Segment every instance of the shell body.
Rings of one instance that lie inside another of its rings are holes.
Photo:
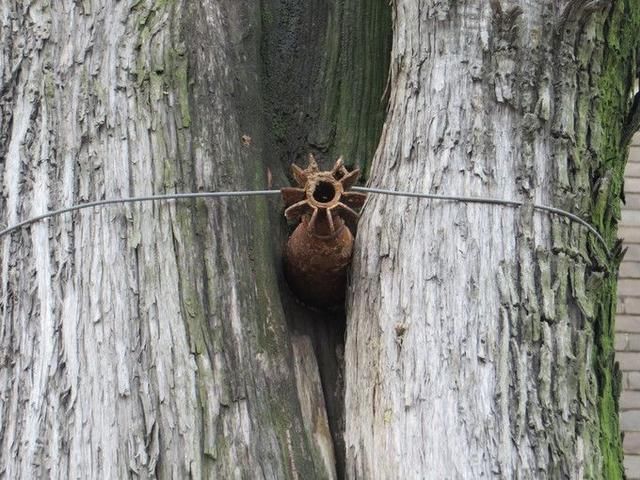
[[[293,164],[292,170],[299,187],[283,188],[282,193],[286,208],[285,215],[289,220],[300,221],[288,240],[285,255],[285,271],[290,287],[299,298],[308,304],[331,309],[344,301],[349,266],[352,258],[355,226],[359,217],[354,208],[360,208],[367,197],[363,194],[345,191],[357,180],[359,170],[348,172],[339,158],[332,170],[321,172],[311,155],[309,165],[304,171]]]
[[[288,240],[285,259],[286,274],[289,282],[295,292],[304,302],[318,306],[331,306],[344,301],[348,270],[351,261],[354,237],[347,226],[338,229],[335,236],[322,238],[315,235],[309,230],[309,218],[304,218],[294,231]]]

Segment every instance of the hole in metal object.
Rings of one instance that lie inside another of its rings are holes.
[[[320,171],[314,157],[310,154],[308,167],[304,170],[296,165],[292,165],[292,171],[298,187],[286,187],[281,190],[286,208],[285,215],[288,220],[299,222],[287,241],[285,256],[285,272],[292,290],[305,304],[329,309],[344,302],[348,268],[352,257],[355,226],[359,215],[354,209],[359,209],[364,202],[365,195],[347,190],[356,181],[359,173],[357,169],[350,172],[346,170],[340,157],[331,171]],[[336,173],[340,175],[340,180],[335,179]]]
[[[332,183],[325,181],[320,181],[316,186],[313,194],[313,198],[317,201],[321,203],[329,203],[334,198],[336,190]]]

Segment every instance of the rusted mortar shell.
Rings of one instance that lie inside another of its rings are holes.
[[[354,209],[360,208],[366,198],[364,194],[345,191],[357,181],[359,170],[348,172],[339,158],[331,171],[320,171],[314,157],[310,155],[308,168],[303,170],[295,165],[291,166],[298,187],[282,188],[282,194],[286,207],[285,216],[290,220],[301,220],[288,240],[285,257],[285,272],[292,290],[305,302],[315,306],[330,307],[341,303],[344,299],[348,268],[351,261],[353,246],[353,232],[357,223],[358,215]]]

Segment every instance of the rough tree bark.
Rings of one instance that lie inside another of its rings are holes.
[[[295,302],[282,279],[280,251],[287,232],[278,201],[256,200],[137,205],[79,212],[30,227],[0,241],[0,476],[11,478],[369,478],[436,478],[570,476],[620,475],[611,339],[615,279],[605,272],[603,253],[581,228],[530,213],[372,197],[363,217],[349,301],[346,364],[342,370],[344,312],[317,312]],[[74,1],[44,2],[8,0],[0,3],[0,220],[6,224],[64,205],[95,199],[178,191],[244,189],[287,184],[286,167],[312,150],[329,165],[342,152],[350,163],[372,170],[372,184],[389,187],[534,199],[583,213],[613,241],[624,156],[618,133],[628,106],[630,64],[638,13],[631,1],[571,2],[393,1],[334,0]],[[384,132],[373,163],[368,160],[378,142],[386,95],[391,99]],[[394,32],[391,81],[385,92],[391,26]],[[342,407],[342,375],[346,378],[346,414]]]
[[[2,239],[0,350],[0,475],[7,478],[130,478],[334,478],[341,470],[341,451],[334,455],[333,438],[341,440],[341,353],[345,314],[310,311],[296,303],[281,280],[280,250],[287,232],[279,201],[254,200],[120,206],[59,217]],[[355,65],[346,60],[381,23],[389,29],[390,10],[384,4],[364,6],[357,2],[238,1],[5,1],[0,4],[1,85],[0,164],[2,183],[0,217],[6,225],[49,209],[96,199],[181,191],[265,188],[270,177],[277,184],[287,184],[286,167],[311,148],[327,152],[346,136],[344,112],[354,109],[359,125],[349,131],[360,140],[348,154],[371,155],[381,127],[382,97],[388,56],[359,58]],[[370,45],[381,53],[391,38],[382,35]],[[347,34],[351,26],[361,33],[356,41]],[[365,12],[364,19],[352,21],[356,12]],[[352,92],[346,79],[356,79]]]
[[[596,240],[580,226],[524,208],[515,211],[499,207],[372,197],[360,222],[349,303],[346,354],[346,448],[348,478],[618,478],[622,477],[612,341],[617,259],[609,264]],[[373,162],[370,185],[394,189],[496,197],[554,205],[590,218],[614,248],[626,150],[620,139],[630,104],[638,43],[639,7],[637,2],[515,1],[398,1],[394,2],[390,106],[380,144]]]
[[[145,205],[84,212],[43,223],[3,241],[2,270],[2,396],[1,445],[3,474],[8,478],[50,477],[55,478],[204,477],[276,477],[324,470],[323,452],[303,423],[281,306],[273,288],[274,268],[254,257],[265,257],[265,203],[224,202],[214,205]],[[249,132],[258,146],[261,134],[248,111],[260,99],[257,79],[259,20],[257,9],[237,2],[6,2],[2,2],[4,182],[3,218],[8,223],[46,209],[97,198],[147,194],[160,191],[245,188],[255,186],[264,175],[258,148],[242,144],[242,135]]]

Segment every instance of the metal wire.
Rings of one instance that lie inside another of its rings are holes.
[[[113,199],[108,199],[78,204],[72,206],[50,211],[40,215],[31,218],[6,228],[0,232],[0,238],[22,228],[45,219],[63,214],[93,207],[98,207],[110,205],[151,201],[159,201],[189,199],[200,198],[253,196],[270,195],[280,194],[280,190],[255,190],[252,191],[212,192],[182,193],[154,195],[147,196]]]
[[[367,187],[355,187],[351,190],[367,193],[382,194],[394,196],[400,196],[416,198],[422,198],[447,201],[454,201],[464,203],[475,203],[499,205],[517,208],[527,205],[524,201],[506,200],[488,197],[472,197],[423,193],[405,192]],[[611,258],[611,253],[605,240],[597,230],[591,224],[580,217],[570,212],[558,208],[545,205],[535,204],[529,204],[535,210],[551,213],[567,218],[587,228],[598,240],[602,244],[609,259]]]
[[[210,198],[279,195],[280,189],[272,190],[259,190],[215,192],[178,193],[114,199],[108,199],[78,204],[44,213],[3,229],[0,233],[1,238],[15,231],[45,219],[84,209],[119,204],[134,203],[150,201],[163,201],[202,198]],[[526,202],[485,197],[476,197],[449,195],[397,191],[370,187],[359,187],[355,186],[351,189],[358,192],[415,198],[422,198],[436,200],[499,205],[517,208],[525,205]],[[569,219],[587,228],[598,240],[603,246],[609,258],[611,258],[611,253],[605,240],[591,224],[574,214],[564,210],[546,205],[532,204],[533,209],[558,215]]]

